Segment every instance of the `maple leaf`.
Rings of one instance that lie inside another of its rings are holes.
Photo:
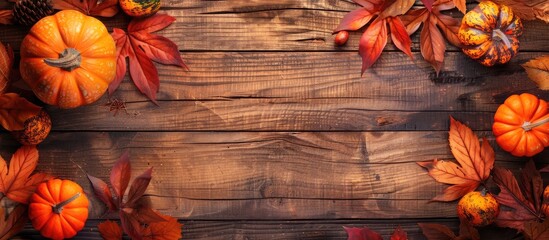
[[[411,8],[414,2],[413,0],[389,0],[385,1],[381,0],[354,0],[355,3],[361,5],[361,7],[346,14],[338,26],[334,31],[334,33],[345,30],[350,31],[358,30],[370,23],[364,32],[359,42],[359,53],[362,59],[362,64],[361,75],[375,63],[380,56],[387,43],[388,33],[387,24],[391,32],[391,39],[398,48],[411,57],[411,39],[407,33],[406,35],[405,26],[399,19],[395,19],[395,16],[405,13]]]
[[[542,223],[534,221],[531,221],[524,223],[524,229],[523,233],[526,239],[529,240],[542,240],[549,239],[549,220],[546,220]]]
[[[108,220],[110,221],[101,222],[98,226],[98,230],[100,233],[101,237],[105,240],[118,240],[122,239],[123,232],[119,224],[113,221]]]
[[[166,14],[156,14],[147,18],[138,18],[131,21],[126,32],[122,29],[114,28],[112,36],[116,43],[117,49],[117,71],[115,79],[109,86],[109,93],[111,94],[116,90],[123,79],[127,70],[126,61],[127,57],[129,60],[129,66],[130,76],[136,86],[140,92],[156,103],[156,94],[159,89],[159,79],[157,69],[153,63],[153,61],[163,64],[172,65],[188,69],[181,58],[176,44],[167,38],[157,35],[151,33],[165,28],[172,24],[176,19]]]
[[[352,227],[343,227],[346,232],[348,236],[347,240],[383,240],[383,239],[380,234],[366,227],[362,228]]]
[[[22,230],[28,220],[27,213],[27,207],[23,205],[19,204],[10,212],[6,219],[6,211],[4,208],[0,208],[0,240],[6,240],[10,239]]]
[[[549,23],[549,1],[543,0],[492,0],[497,3],[505,5],[512,8],[514,14],[518,16],[523,20],[533,20],[537,19],[545,21],[547,23]]]
[[[473,227],[465,221],[461,221],[460,223],[459,236],[456,236],[454,232],[446,225],[430,223],[418,223],[419,227],[421,228],[423,233],[428,240],[480,240],[480,235],[478,231]]]
[[[540,212],[541,200],[541,196],[543,192],[543,182],[540,174],[536,169],[533,160],[529,160],[521,172],[521,183],[519,183],[511,171],[501,168],[495,168],[493,172],[493,179],[500,189],[500,193],[494,197],[502,205],[508,206],[510,210],[501,209],[496,220],[496,225],[503,227],[513,228],[519,230],[524,230],[524,222],[541,220],[542,213]]]
[[[4,25],[13,24],[13,11],[11,10],[0,10],[0,24],[6,24]]]
[[[41,173],[32,174],[36,167],[38,162],[38,151],[35,146],[21,146],[13,155],[8,166],[5,160],[0,157],[0,193],[3,193],[2,199],[4,196],[16,202],[27,204],[31,195],[33,194],[38,184],[51,179],[51,176]]]
[[[432,161],[424,162],[418,162],[419,165],[428,169],[429,175],[439,182],[453,185],[444,190],[443,194],[439,195],[432,199],[434,201],[453,201],[474,190],[490,176],[490,172],[493,167],[495,159],[495,152],[484,137],[481,145],[477,136],[465,125],[455,120],[451,117],[451,121],[449,135],[449,141],[452,153],[459,164],[449,161],[440,161],[436,159]]]
[[[6,130],[11,131],[21,130],[24,129],[24,124],[26,120],[30,118],[39,114],[41,108],[33,104],[25,99],[14,93],[0,94],[0,123]]]
[[[405,25],[409,35],[411,35],[419,29],[420,25],[424,24],[420,34],[420,48],[423,58],[432,65],[436,72],[438,74],[442,68],[446,46],[444,39],[444,37],[453,45],[460,47],[461,44],[457,36],[460,24],[460,20],[442,14],[441,11],[449,10],[450,9],[455,8],[454,2],[447,0],[440,0],[433,3],[431,11],[427,8],[412,9],[400,17]]]
[[[147,169],[144,173],[134,179],[128,192],[128,196],[124,202],[124,196],[127,188],[130,183],[131,173],[131,167],[129,159],[129,153],[125,152],[114,165],[111,171],[110,180],[113,190],[112,192],[104,181],[98,178],[88,175],[88,179],[92,185],[95,194],[101,201],[105,203],[110,211],[114,212],[118,211],[124,232],[129,235],[132,239],[143,239],[142,232],[143,226],[149,224],[156,222],[162,222],[167,220],[164,217],[152,209],[151,205],[143,196],[149,184],[152,177],[152,167]]]
[[[55,9],[62,10],[76,10],[81,12],[87,15],[96,16],[107,17],[111,17],[117,14],[119,10],[118,4],[118,0],[52,0],[52,4]]]
[[[159,222],[153,222],[149,224],[142,231],[142,235],[144,240],[158,240],[177,239],[181,239],[182,237],[181,229],[183,225],[178,222],[175,218],[168,216],[163,215],[162,217],[166,220],[165,221]]]
[[[549,55],[543,55],[543,56],[533,59],[521,65],[527,72],[529,78],[537,84],[540,89],[545,90],[549,90]]]

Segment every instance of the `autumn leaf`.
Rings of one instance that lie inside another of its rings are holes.
[[[131,176],[131,166],[129,160],[129,152],[125,151],[113,167],[111,171],[110,178],[110,182],[113,188],[115,194],[119,200],[121,206],[123,197],[130,180]]]
[[[353,227],[343,227],[345,231],[346,231],[348,236],[347,240],[383,240],[383,239],[379,233],[375,232],[370,229],[366,227],[361,228]]]
[[[394,231],[390,238],[390,240],[406,240],[408,239],[407,234],[399,225]]]
[[[117,208],[117,206],[113,199],[112,195],[108,186],[104,181],[100,179],[90,175],[87,175],[88,178],[91,184],[92,184],[93,190],[95,194],[102,202],[106,204],[110,212],[111,211],[115,211]],[[119,198],[120,201],[123,198]]]
[[[0,43],[0,94],[4,93],[8,86],[10,82],[11,70],[13,65],[14,57],[13,50],[8,46],[3,45],[5,44]]]
[[[444,39],[445,38],[453,45],[459,47],[461,44],[457,36],[460,24],[460,20],[445,15],[440,12],[443,11],[455,8],[454,2],[447,0],[434,1],[431,11],[426,8],[413,9],[409,11],[404,15],[400,16],[406,28],[408,34],[410,35],[417,31],[423,23],[423,28],[420,34],[420,47],[421,53],[424,59],[429,62],[436,72],[438,74],[442,68],[446,46]]]
[[[112,36],[116,43],[117,49],[117,72],[115,80],[109,86],[109,93],[112,94],[118,87],[125,75],[127,67],[125,58],[129,58],[129,68],[130,76],[136,86],[143,94],[156,103],[156,94],[159,89],[159,79],[157,69],[153,63],[153,61],[163,64],[172,65],[187,69],[180,55],[176,44],[167,38],[157,35],[151,33],[165,28],[174,22],[176,19],[166,14],[156,14],[150,17],[142,19],[138,18],[131,21],[128,27],[128,32],[114,27]]]
[[[52,0],[52,4],[55,9],[62,10],[66,10],[70,9],[79,11],[87,15],[94,16],[111,17],[117,14],[119,10],[118,4],[118,0]]]
[[[0,24],[8,25],[13,23],[13,11],[11,10],[0,10]]]
[[[0,158],[0,193],[12,200],[20,203],[27,204],[31,195],[33,194],[38,184],[52,178],[49,175],[42,173],[33,174],[38,162],[38,151],[35,146],[21,146],[13,155],[8,166],[4,159]]]
[[[143,229],[141,234],[144,240],[156,240],[181,239],[182,237],[181,229],[183,225],[178,222],[175,218],[168,216],[164,215],[165,221],[155,222],[148,224],[148,226]]]
[[[454,5],[458,8],[461,13],[465,14],[467,12],[466,5],[466,0],[453,0]]]
[[[529,78],[538,85],[539,88],[543,90],[549,90],[549,55],[543,55],[543,56],[533,59],[521,65],[525,69]]]
[[[395,19],[394,17],[405,13],[411,8],[414,2],[413,0],[388,0],[384,1],[380,0],[354,0],[355,3],[361,5],[361,7],[346,14],[334,32],[338,32],[343,30],[350,31],[357,30],[368,25],[359,42],[359,53],[362,59],[362,63],[361,74],[362,74],[375,63],[380,56],[387,43],[388,35],[388,24],[391,31],[391,39],[398,48],[411,57],[411,40],[405,29],[404,25],[399,19]]]
[[[513,13],[520,17],[523,20],[533,20],[537,19],[545,21],[547,23],[549,23],[549,1],[543,0],[492,0],[497,3],[505,5],[513,9]]]
[[[536,221],[531,221],[524,223],[524,230],[523,232],[526,239],[527,240],[544,240],[549,239],[549,220],[545,220],[545,221],[541,223]]]
[[[105,240],[121,240],[122,238],[123,233],[121,228],[119,224],[113,221],[104,221],[106,222],[101,222],[98,226],[98,230],[100,233],[101,237]]]
[[[451,116],[450,121],[449,141],[452,153],[458,164],[450,161],[441,161],[437,160],[426,162],[418,162],[419,165],[428,169],[429,175],[439,182],[452,185],[444,190],[443,194],[439,195],[432,199],[434,201],[453,201],[474,190],[490,176],[490,172],[493,167],[495,159],[495,155],[494,151],[485,138],[481,145],[477,136],[465,125],[455,120]]]
[[[424,5],[428,11],[432,11],[433,3],[434,5],[434,0],[421,0],[421,1]]]
[[[6,219],[6,210],[0,207],[0,240],[7,240],[18,234],[24,227],[28,220],[27,213],[27,207],[23,205],[19,204],[10,212]]]
[[[456,236],[455,234],[448,226],[440,224],[430,223],[418,223],[418,224],[426,238],[429,240],[480,240],[480,236],[477,230],[466,222],[462,221],[460,223],[459,236]]]
[[[500,193],[494,196],[499,204],[512,208],[508,210],[501,209],[496,220],[496,226],[513,228],[519,230],[524,230],[524,223],[530,221],[535,221],[540,220],[542,215],[538,206],[541,204],[542,184],[541,176],[536,169],[532,160],[531,159],[521,173],[522,179],[521,185],[517,180],[511,171],[501,168],[495,168],[493,172],[493,179],[500,189]]]
[[[39,114],[41,108],[21,97],[17,94],[13,93],[0,94],[0,123],[6,130],[11,131],[21,130],[24,129],[24,124],[26,120],[30,118]]]

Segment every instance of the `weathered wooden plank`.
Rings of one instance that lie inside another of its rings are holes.
[[[414,162],[436,159],[451,159],[446,132],[391,132],[357,133],[192,133],[126,132],[94,133],[76,132],[72,133],[53,133],[40,147],[40,170],[62,178],[72,179],[82,184],[87,192],[91,190],[84,173],[79,170],[78,165],[88,173],[102,179],[108,179],[109,170],[124,150],[130,151],[134,176],[150,167],[154,167],[154,177],[147,192],[151,197],[156,208],[171,215],[190,219],[227,220],[234,219],[312,219],[389,218],[428,218],[455,217],[455,204],[441,203],[429,203],[430,199],[442,191],[445,186],[434,181]],[[514,169],[521,167],[525,160],[512,157],[497,149],[497,165]],[[3,143],[2,154],[5,158],[18,146],[9,136],[3,135],[1,139]],[[101,217],[104,207],[94,198],[91,217]],[[549,162],[545,157],[536,162],[541,165]],[[489,132],[482,132],[480,136],[489,136]]]
[[[322,239],[325,240],[348,239],[342,226],[355,227],[367,227],[381,234],[384,239],[389,239],[395,228],[399,225],[407,234],[409,240],[426,240],[416,222],[431,223],[436,223],[448,226],[455,232],[458,233],[458,219],[411,219],[407,220],[397,219],[390,220],[339,220],[317,221],[222,221],[189,221],[181,220],[180,222],[185,225],[182,229],[183,239],[208,239],[212,240],[233,239],[263,240],[265,239],[274,240],[291,239],[314,240]],[[501,240],[512,239],[517,233],[510,229],[496,229],[492,227],[480,228],[481,239],[496,239]],[[102,239],[97,231],[97,225],[102,221],[98,220],[88,220],[85,227],[76,237],[78,239],[88,239],[98,240]],[[38,233],[28,224],[20,235],[14,239],[41,239]]]
[[[419,60],[412,61],[401,53],[385,53],[373,67],[360,76],[361,62],[359,54],[340,52],[311,52],[306,54],[291,52],[226,52],[222,53],[182,53],[191,71],[187,71],[171,66],[158,65],[161,82],[158,97],[159,101],[182,100],[236,100],[240,98],[295,98],[300,99],[333,98],[356,99],[363,102],[369,109],[432,110],[493,111],[509,94],[527,91],[534,92],[549,99],[549,94],[542,91],[533,91],[536,87],[528,78],[520,64],[544,53],[521,53],[507,65],[488,68],[474,62],[461,53],[446,53],[445,65],[438,77],[429,64],[422,60],[419,53],[413,55]],[[114,96],[129,102],[147,100],[127,77]],[[108,100],[104,99],[100,103],[104,103]]]
[[[169,14],[177,18],[176,24],[159,33],[175,41],[182,51],[334,51],[344,50],[357,51],[361,32],[353,32],[347,45],[343,47],[334,46],[332,32],[337,26],[345,14],[358,7],[354,4],[344,1],[244,1],[180,1],[172,7],[165,7],[161,12]],[[549,29],[549,25],[534,20],[534,22],[525,22],[525,34],[520,38],[522,51],[548,51],[547,44],[549,37],[546,33]],[[19,49],[21,40],[28,31],[28,28],[19,26],[3,26],[0,41],[13,45],[15,49]],[[124,27],[129,21],[129,17],[120,14],[112,18],[101,18],[109,28],[116,27]],[[419,51],[419,32],[413,35],[413,51]],[[397,50],[392,44],[388,44],[387,50]],[[455,47],[448,46],[450,50],[457,51]],[[461,13],[453,13],[458,17]]]

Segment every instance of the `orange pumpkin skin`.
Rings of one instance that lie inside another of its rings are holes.
[[[521,157],[524,156],[530,157],[542,151],[545,147],[549,146],[549,115],[547,102],[538,98],[532,94],[524,93],[520,95],[513,95],[508,97],[503,104],[499,106],[495,114],[492,129],[498,144],[501,148],[515,156]]]
[[[29,217],[34,228],[40,231],[42,236],[56,240],[59,239],[72,238],[83,228],[88,217],[88,200],[84,193],[82,188],[75,182],[68,180],[53,179],[46,182],[39,184],[35,192],[31,197],[29,208]]]
[[[109,85],[114,79],[116,72],[116,48],[115,43],[102,22],[94,18],[73,10],[65,10],[42,19],[31,28],[29,33],[23,40],[21,46],[21,55],[20,70],[22,78],[30,87],[39,99],[48,104],[58,106],[62,108],[73,108],[94,102],[105,93]]]
[[[460,199],[459,203],[458,201],[457,212],[458,216],[460,219],[468,221],[471,225],[477,227],[486,226],[494,222],[497,217],[499,213],[499,204],[493,196],[484,192],[479,192],[476,191],[468,193]]]
[[[486,66],[492,66],[496,64],[503,64],[507,62],[518,53],[519,45],[518,37],[523,33],[523,27],[519,18],[514,14],[510,8],[504,5],[498,5],[490,1],[482,1],[472,10],[465,14],[458,32],[458,37],[463,45],[463,52],[468,56]]]

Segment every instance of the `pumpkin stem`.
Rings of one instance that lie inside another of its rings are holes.
[[[81,196],[81,194],[79,191],[78,193],[68,199],[65,200],[58,204],[52,206],[52,211],[57,214],[60,214],[62,211],[64,206],[65,206],[75,200]]]
[[[527,121],[524,122],[522,126],[523,130],[528,131],[532,130],[532,129],[542,125],[549,122],[549,117],[538,121],[531,123]]]
[[[81,57],[80,53],[77,49],[73,48],[68,48],[63,51],[63,52],[59,54],[59,58],[55,59],[51,58],[47,59],[44,59],[44,62],[49,65],[54,67],[58,67],[66,71],[71,71],[79,67],[80,67],[81,61]]]
[[[494,31],[493,29],[492,38],[497,37],[503,41],[507,48],[511,48],[511,44],[507,36],[499,29],[495,29]]]

